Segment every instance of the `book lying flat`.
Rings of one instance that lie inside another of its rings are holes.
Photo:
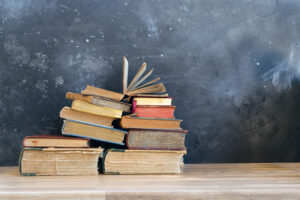
[[[146,149],[167,150],[185,150],[186,148],[184,143],[186,134],[189,131],[185,130],[164,130],[138,129],[130,129],[128,132],[126,139],[126,146],[130,149]]]
[[[143,105],[140,105],[133,107],[132,113],[136,113],[136,117],[156,118],[164,118],[173,119],[174,117],[174,113],[176,106],[161,106]]]
[[[182,173],[183,164],[183,156],[187,151],[181,151],[159,150],[138,150],[116,149],[110,149],[105,152],[104,157],[103,168],[104,174],[175,174]]]
[[[81,122],[66,120],[64,120],[64,123],[62,129],[62,134],[65,135],[74,136],[92,139],[115,144],[124,145],[123,141],[127,132],[125,131],[120,130],[108,127],[92,124]]]
[[[133,107],[140,105],[148,105],[165,106],[171,106],[172,104],[172,99],[171,97],[165,98],[160,98],[144,97],[134,97],[133,100]]]
[[[112,127],[112,123],[115,118],[98,115],[93,114],[85,112],[75,110],[69,107],[64,107],[60,112],[60,117],[65,119],[77,121],[80,121],[92,124],[101,125],[108,127]]]
[[[75,100],[72,103],[72,109],[79,111],[85,112],[93,114],[98,115],[115,118],[121,118],[123,110],[112,108],[101,106],[94,105],[83,101]]]
[[[64,136],[48,135],[37,135],[33,136],[26,136],[23,140],[22,145],[23,143],[23,147],[64,147],[69,148],[73,147],[80,148],[89,147],[89,139],[83,138],[68,137]]]
[[[127,129],[134,129],[132,128],[141,129],[166,129],[181,130],[181,129],[180,125],[182,120],[177,119],[173,119],[155,118],[147,118],[137,117],[127,116],[123,116],[120,122],[121,127]]]
[[[166,92],[166,89],[163,83],[157,83],[160,79],[161,78],[152,79],[154,80],[144,83],[144,81],[151,75],[153,71],[153,69],[152,69],[145,74],[147,67],[147,66],[146,62],[145,64],[144,62],[128,86],[128,82],[129,66],[126,57],[123,57],[123,94],[125,94],[129,96],[133,96],[143,94],[164,93]]]
[[[124,94],[119,93],[95,87],[88,85],[87,85],[86,89],[82,90],[81,93],[81,94],[94,96],[103,97],[111,99],[118,101],[120,101],[124,98]]]
[[[67,92],[66,94],[66,98],[70,100],[78,100],[86,102],[92,104],[100,106],[108,107],[113,108],[119,109],[124,111],[125,112],[130,112],[131,108],[131,104],[121,102],[110,99],[104,97],[88,96],[71,92]]]
[[[104,150],[100,148],[24,148],[21,153],[19,161],[19,173],[24,176],[47,175],[98,175],[98,159]]]

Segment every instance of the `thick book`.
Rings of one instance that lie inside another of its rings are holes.
[[[183,155],[186,154],[186,151],[155,150],[138,150],[116,149],[110,149],[105,152],[103,162],[103,172],[106,174],[175,174],[182,173],[183,164]]]
[[[60,117],[65,119],[77,121],[80,121],[93,124],[106,126],[108,127],[112,127],[112,123],[115,118],[111,117],[102,116],[80,111],[75,110],[69,107],[64,107],[60,112]]]
[[[64,136],[46,135],[35,135],[33,136],[26,136],[23,140],[22,145],[23,143],[23,147],[56,147],[73,148],[71,147],[78,148],[84,148],[89,147],[89,139],[84,138],[68,137]]]
[[[127,129],[166,129],[181,130],[181,129],[180,125],[182,120],[176,119],[155,118],[147,118],[128,116],[123,116],[120,122],[121,127]]]
[[[98,160],[99,156],[103,153],[103,149],[99,148],[24,148],[21,153],[19,161],[19,173],[24,176],[47,175],[98,175]]]
[[[103,97],[89,96],[75,93],[71,92],[67,92],[66,94],[66,98],[70,100],[78,100],[86,102],[92,104],[100,106],[108,107],[113,108],[119,109],[124,111],[125,112],[130,112],[131,108],[131,104],[126,103],[117,101],[116,100],[110,99]]]
[[[134,97],[133,100],[133,106],[146,105],[164,106],[171,106],[172,104],[172,99],[171,97],[163,98],[144,97]]]
[[[92,124],[81,122],[66,120],[64,120],[64,123],[62,129],[62,134],[65,135],[81,137],[111,143],[122,145],[125,145],[123,141],[127,132],[125,131],[120,130],[108,127]]]
[[[118,101],[120,101],[124,98],[124,94],[119,93],[103,89],[88,85],[87,86],[83,91],[82,89],[81,94],[94,96],[103,97],[111,99]]]
[[[101,106],[94,105],[83,101],[75,100],[72,103],[72,109],[79,111],[85,112],[93,114],[98,115],[115,118],[121,118],[123,110],[112,108]]]
[[[137,129],[130,129],[128,132],[126,139],[126,146],[130,149],[136,149],[169,150],[185,150],[186,148],[184,143],[186,134],[189,131],[185,130],[163,130]]]
[[[161,106],[143,105],[140,105],[133,107],[132,113],[136,113],[136,117],[156,118],[164,118],[173,119],[174,117],[174,113],[176,106]]]

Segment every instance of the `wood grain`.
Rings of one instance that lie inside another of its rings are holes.
[[[184,174],[180,175],[107,175],[85,176],[47,176],[25,177],[19,176],[16,167],[0,167],[0,199],[28,199],[32,200],[39,199],[78,199],[158,199],[201,199],[205,200],[216,199],[229,200],[244,199],[254,199],[273,200],[278,199],[283,200],[300,199],[300,163],[267,163],[263,164],[203,164],[185,165]]]

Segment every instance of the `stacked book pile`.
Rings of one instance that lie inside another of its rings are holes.
[[[169,98],[163,83],[159,82],[159,77],[146,83],[143,82],[152,74],[153,69],[144,75],[147,65],[143,64],[129,85],[127,87],[128,73],[128,62],[124,56],[123,61],[123,94],[106,90],[88,85],[80,94],[67,91],[66,98],[73,101],[71,106],[62,108],[59,116],[64,120],[61,136],[42,135],[25,137],[23,143],[23,149],[21,153],[19,166],[21,175],[81,175],[98,174],[98,167],[100,162],[101,171],[107,174],[158,174],[181,173],[183,164],[183,155],[187,152],[184,143],[186,131],[180,128],[181,121],[174,118],[175,106],[172,106],[172,98]],[[101,141],[100,145],[93,147],[89,146],[91,141]],[[105,144],[105,149],[100,147],[101,144]]]

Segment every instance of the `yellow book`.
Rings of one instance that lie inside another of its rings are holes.
[[[105,116],[109,117],[120,118],[122,117],[122,110],[118,109],[101,106],[94,105],[89,103],[77,100],[74,100],[72,104],[72,109],[79,111],[90,113],[97,115]]]

